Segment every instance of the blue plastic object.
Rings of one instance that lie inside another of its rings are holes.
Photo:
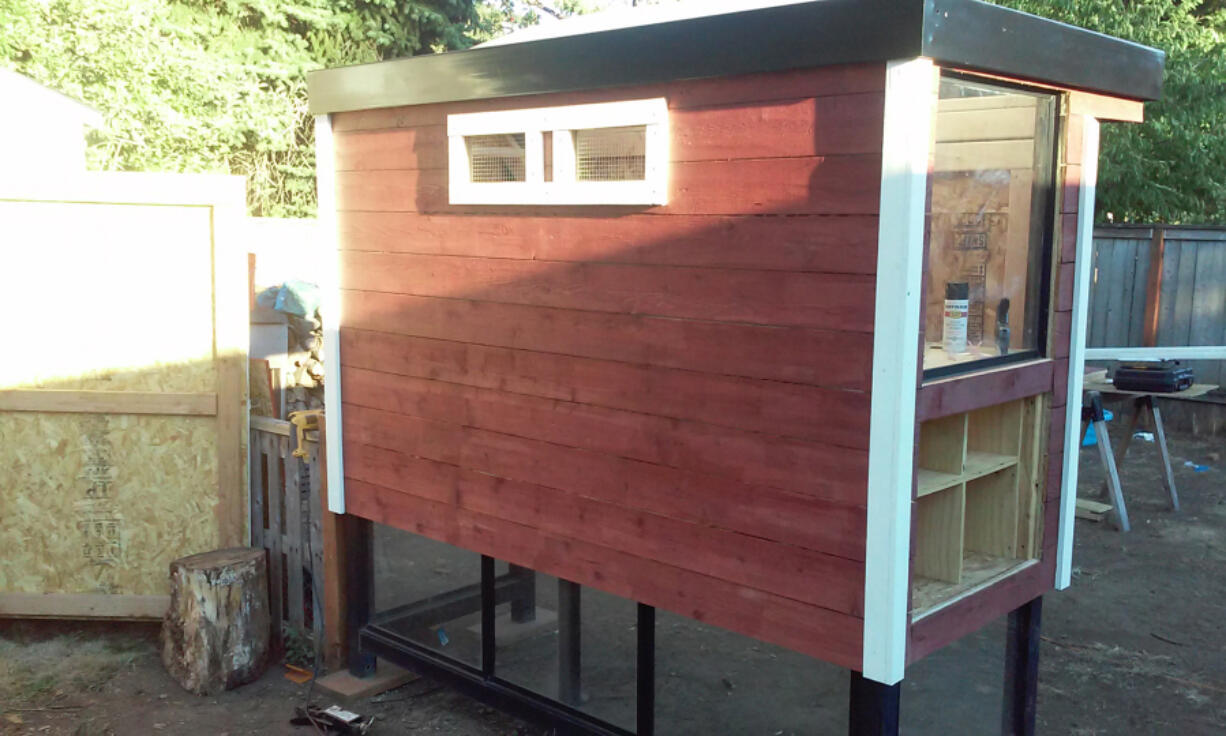
[[[1097,441],[1094,424],[1092,422],[1088,427],[1084,438],[1081,444],[1084,447],[1091,447],[1097,444]],[[1109,421],[1113,419],[1113,413],[1109,410],[1104,410],[1104,416],[1106,421]]]

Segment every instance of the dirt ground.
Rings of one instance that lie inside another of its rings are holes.
[[[1177,435],[1170,438],[1183,511],[1170,513],[1159,479],[1156,446],[1136,440],[1121,473],[1134,529],[1124,535],[1103,524],[1078,520],[1073,588],[1044,599],[1039,705],[1040,733],[1103,736],[1119,734],[1174,734],[1194,736],[1226,733],[1226,485],[1226,442]],[[164,674],[156,653],[156,627],[10,623],[0,624],[0,734],[183,734],[187,736],[312,733],[288,724],[295,704],[333,702],[308,686],[291,683],[274,667],[258,682],[211,699],[187,695]],[[657,623],[658,734],[846,734],[847,673],[843,670],[662,612]],[[999,622],[911,667],[903,687],[903,732],[925,736],[997,734],[1000,710],[1004,626]],[[421,679],[395,691],[348,705],[378,718],[374,734],[541,735],[548,734]],[[585,707],[622,723],[633,710],[632,666],[633,617],[584,592],[585,627],[590,606],[601,607],[585,637]],[[555,636],[546,626],[526,643],[499,642],[503,675],[531,687],[550,688]],[[1094,450],[1083,450],[1081,496],[1093,496],[1103,476]],[[433,575],[454,583],[444,562],[435,561],[415,579]],[[541,575],[538,605],[549,608],[553,589]],[[453,626],[455,646],[462,646],[463,631]],[[384,574],[404,571],[385,563]]]

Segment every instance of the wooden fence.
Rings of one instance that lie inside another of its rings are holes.
[[[321,514],[321,468],[318,432],[306,431],[302,449],[306,457],[294,457],[298,442],[296,428],[288,421],[252,416],[250,441],[252,545],[268,550],[271,615],[273,621],[281,623],[282,643],[309,642],[314,653],[322,652],[324,645],[323,591],[324,587],[324,547]]]
[[[1158,227],[1114,226],[1095,228],[1087,347],[1124,347],[1226,345],[1226,229],[1169,226]],[[1226,361],[1189,361],[1200,383],[1226,383]]]

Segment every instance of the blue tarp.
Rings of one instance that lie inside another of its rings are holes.
[[[301,317],[309,317],[314,315],[320,304],[320,291],[317,285],[303,281],[295,280],[286,282],[280,285],[267,288],[257,296],[257,303],[262,307]]]

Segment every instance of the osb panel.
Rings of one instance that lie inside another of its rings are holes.
[[[1015,348],[1019,347],[1022,339],[1029,263],[1026,259],[1030,228],[1030,204],[1033,176],[1029,170],[995,170],[933,174],[930,236],[933,246],[930,252],[925,331],[927,335],[941,335],[946,281],[969,281],[972,285],[972,301],[978,300],[982,311],[977,314],[972,310],[967,339],[973,343],[990,342],[1000,295],[1008,296],[1011,302],[1009,320]],[[975,297],[974,283],[993,285],[993,298]]]
[[[17,412],[0,414],[0,592],[88,593],[166,595],[170,560],[218,547],[217,516],[216,419],[209,417],[178,417],[84,414],[43,414]]]
[[[22,317],[6,321],[6,344],[32,348],[8,351],[0,365],[0,388],[43,388],[126,391],[215,392],[212,223],[210,207],[0,201],[0,222],[5,222],[0,300],[10,314]]]

